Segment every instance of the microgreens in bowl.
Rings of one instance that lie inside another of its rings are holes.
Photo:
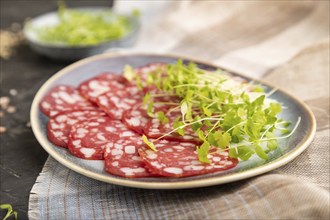
[[[54,23],[42,25],[35,27],[29,27],[37,34],[38,40],[44,43],[56,45],[71,46],[75,47],[80,46],[92,46],[111,41],[118,40],[128,35],[133,29],[130,19],[136,18],[138,15],[134,10],[130,16],[115,14],[109,9],[97,10],[85,9],[73,9],[67,8],[63,2],[60,2],[58,11],[57,13],[58,21]]]

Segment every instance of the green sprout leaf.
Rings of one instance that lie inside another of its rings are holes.
[[[140,91],[143,89],[143,85],[141,79],[141,78],[138,74],[135,79],[136,83],[137,86]]]
[[[202,108],[205,115],[207,116],[211,116],[212,115],[212,111],[206,107],[204,107]]]
[[[215,135],[216,143],[217,143],[216,146],[220,148],[224,149],[228,147],[231,141],[231,136],[230,134],[225,132],[226,133],[220,132],[222,131],[217,131],[216,133],[215,131],[214,137]]]
[[[164,112],[160,111],[158,112],[157,113],[157,117],[159,121],[160,119],[161,123],[168,123],[169,121],[169,119],[165,116]]]
[[[264,93],[265,92],[263,87],[259,86],[255,86],[257,87],[254,87],[253,91],[256,92]]]
[[[237,148],[232,147],[234,148],[229,148],[229,151],[228,152],[230,157],[233,158],[237,159],[238,157],[238,152]]]
[[[123,75],[128,81],[131,81],[136,78],[136,74],[135,72],[130,65],[125,65]]]
[[[262,148],[261,146],[257,145],[256,144],[255,150],[256,154],[261,158],[265,160],[269,159],[268,158],[267,154],[265,152]]]
[[[182,118],[184,119],[186,114],[188,110],[188,106],[186,102],[182,102],[181,106],[180,110],[181,109]]]
[[[252,148],[249,146],[240,146],[237,148],[238,152],[238,157],[242,160],[246,161],[247,160],[255,153],[253,149],[254,148]]]
[[[207,139],[208,142],[213,146],[217,146],[217,141],[215,136],[214,133],[209,133]]]
[[[198,136],[201,140],[206,141],[206,139],[203,131],[199,129],[196,133],[197,133]]]
[[[149,102],[148,106],[147,107],[147,113],[150,117],[154,117],[153,110],[154,103],[153,102]]]
[[[148,93],[146,93],[143,98],[143,103],[142,101],[143,105],[147,105],[148,103],[151,99],[151,95]]]
[[[141,13],[139,9],[138,8],[134,8],[132,11],[132,15],[136,17],[140,17]]]
[[[204,163],[211,163],[211,162],[208,158],[208,153],[210,149],[210,147],[209,143],[205,142],[198,148],[198,146],[196,150],[198,155],[199,161],[200,161]]]
[[[183,122],[178,119],[180,118],[176,118],[176,119],[173,124],[173,128],[177,130],[176,131],[179,135],[184,136],[185,132],[184,127],[183,129],[184,125]]]
[[[268,140],[267,143],[267,148],[270,150],[275,150],[277,148],[278,144],[276,138],[276,137],[273,133],[269,132],[267,132],[265,136],[271,140]]]
[[[7,209],[7,212],[4,218],[2,219],[5,220],[9,218],[14,215],[14,218],[17,219],[18,219],[18,214],[15,210],[14,212],[13,209],[11,205],[9,204],[1,204],[0,207],[0,209]]]
[[[143,135],[142,138],[143,142],[151,149],[154,151],[158,151],[157,150],[152,142],[151,143],[145,135]]]

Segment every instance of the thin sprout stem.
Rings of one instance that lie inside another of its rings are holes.
[[[288,134],[284,136],[280,137],[270,138],[264,139],[260,139],[256,142],[264,142],[272,140],[276,140],[288,138],[289,137],[295,132],[299,125],[301,121],[301,117],[298,117],[297,124],[296,122],[295,126],[292,131]],[[237,145],[232,147],[228,147],[230,148],[228,149],[235,148],[242,146],[247,146],[245,145],[249,144],[253,145],[254,143],[255,142],[245,142],[242,144]]]
[[[180,84],[182,85],[173,86],[173,88],[187,87],[190,86],[203,87],[206,85],[196,84]]]
[[[192,86],[196,87],[203,88],[207,87],[215,89],[222,89],[218,86],[205,85],[201,84],[180,84],[182,85],[173,86],[173,88],[177,88],[186,87]],[[223,90],[222,92],[229,94],[231,94],[230,92],[226,91]]]
[[[148,93],[153,97],[160,97],[173,96],[178,96],[174,94],[161,93],[163,94],[158,94]]]
[[[202,118],[202,119],[189,123],[186,124],[178,127],[167,133],[156,139],[156,141],[164,137],[169,135],[178,130],[186,127],[193,124],[206,120],[217,121],[219,121],[223,119],[209,118]]]
[[[220,122],[220,119],[219,122],[218,120],[210,130],[206,136],[204,137],[207,138],[209,134],[213,131]]]
[[[228,80],[229,79],[219,79],[219,76],[213,76],[210,74],[205,74],[201,75],[198,75],[195,77],[203,80],[206,82],[211,82],[218,81],[216,82],[221,83]]]
[[[170,109],[170,110],[166,112],[166,116],[167,115],[176,110],[180,108],[180,105],[179,105],[175,107]]]
[[[270,92],[266,94],[266,97],[270,97],[272,95],[276,92],[277,92],[278,88],[273,88]]]
[[[212,101],[213,101],[213,100],[201,94],[195,94],[197,95],[204,98],[209,100]]]
[[[284,139],[289,137],[295,132],[299,125],[301,121],[301,117],[298,117],[297,123],[295,125],[292,131],[288,134],[284,136],[275,138],[261,139],[258,141],[262,141],[262,142],[271,140],[275,140]]]
[[[227,133],[232,130],[236,127],[245,123],[247,121],[245,120],[241,122],[240,123],[233,126],[229,129],[226,131],[225,132]]]
[[[154,105],[157,104],[161,104],[172,105],[176,105],[177,107],[178,103],[170,102],[155,102]]]
[[[260,140],[261,139],[266,135],[266,134],[273,126],[274,125],[270,126],[265,130],[261,136]]]
[[[217,101],[213,101],[213,102],[207,105],[206,107],[208,108],[213,105],[217,103]]]
[[[274,126],[275,128],[280,130],[284,130],[285,128],[278,127],[279,125],[287,123],[286,121],[282,121],[282,122],[275,123]]]

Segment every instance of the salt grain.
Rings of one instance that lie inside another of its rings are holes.
[[[16,89],[10,89],[9,93],[11,94],[9,95],[16,96],[18,93]]]
[[[5,127],[1,126],[0,127],[0,133],[5,133],[7,129]]]
[[[8,106],[7,111],[9,113],[15,113],[16,111],[16,107],[12,106]]]
[[[6,109],[7,108],[10,101],[9,97],[5,96],[1,96],[3,97],[0,97],[0,105],[2,109]]]

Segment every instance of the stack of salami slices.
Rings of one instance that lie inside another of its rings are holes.
[[[50,90],[40,103],[40,109],[49,119],[47,128],[48,138],[56,146],[67,148],[72,155],[86,160],[104,160],[105,170],[110,174],[129,178],[150,177],[182,177],[198,175],[229,169],[237,165],[238,161],[229,157],[227,152],[214,148],[209,156],[210,164],[199,162],[196,147],[200,144],[193,132],[188,130],[184,136],[172,133],[159,140],[154,140],[173,130],[172,126],[174,119],[181,113],[173,111],[168,116],[170,122],[163,124],[157,119],[149,117],[142,107],[142,99],[146,91],[153,89],[146,86],[141,91],[135,85],[125,79],[122,75],[113,73],[102,73],[81,83],[77,88],[69,85],[58,85]],[[164,64],[155,63],[135,69],[142,79],[146,79],[148,73],[164,66]],[[146,135],[149,139],[153,141],[157,151],[151,150],[142,140],[142,135]],[[157,109],[166,112],[166,106],[158,105]],[[174,96],[171,101],[179,101]]]

